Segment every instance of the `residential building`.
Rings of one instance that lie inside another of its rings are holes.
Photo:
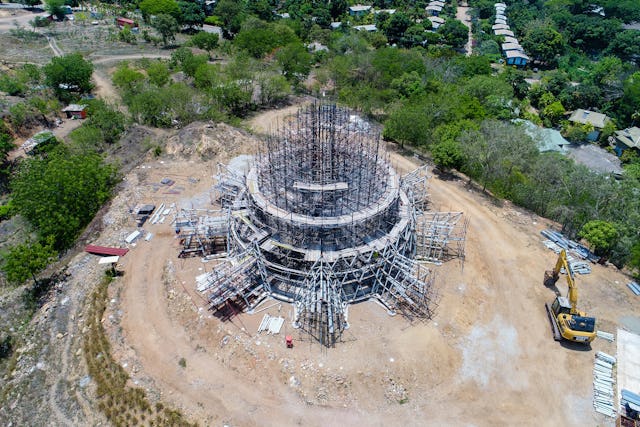
[[[640,155],[640,128],[634,126],[623,130],[616,131],[613,137],[612,136],[614,148],[615,153],[620,157],[625,150],[631,149],[635,150]]]
[[[590,124],[593,126],[594,130],[587,135],[587,139],[590,141],[594,141],[598,139],[600,132],[604,127],[611,119],[604,114],[587,110],[577,109],[571,115],[568,120],[573,123],[584,124]]]

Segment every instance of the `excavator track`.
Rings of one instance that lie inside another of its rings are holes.
[[[555,341],[561,341],[562,339],[557,322],[557,321],[548,303],[545,303],[545,307],[551,327],[553,335]]]

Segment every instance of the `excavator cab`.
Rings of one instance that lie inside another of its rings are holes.
[[[553,313],[556,317],[561,314],[570,314],[571,308],[571,304],[567,298],[562,296],[558,296],[554,301],[552,305],[552,309]]]

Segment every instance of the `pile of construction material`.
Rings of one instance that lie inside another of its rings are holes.
[[[629,282],[627,285],[632,292],[637,296],[640,296],[640,286],[638,283],[634,282]]]
[[[284,323],[284,318],[277,316],[270,316],[269,314],[265,314],[260,324],[258,329],[258,333],[263,332],[267,332],[267,334],[278,334],[280,331]]]
[[[593,400],[594,407],[597,412],[607,416],[615,418],[617,413],[615,409],[614,394],[614,386],[615,382],[613,374],[613,368],[616,363],[616,358],[600,351],[596,353],[594,365],[593,378],[593,385],[594,389]]]
[[[603,331],[598,330],[597,333],[596,332],[598,338],[604,339],[608,341],[609,342],[613,342],[615,339],[615,337],[613,333],[610,333]]]
[[[556,253],[560,253],[563,249],[567,251],[567,260],[574,273],[583,274],[589,274],[591,271],[591,266],[586,262],[576,259],[576,257],[587,261],[594,262],[598,261],[599,258],[584,246],[576,242],[565,237],[557,231],[547,229],[540,232],[547,239],[542,242],[546,247],[552,250]]]

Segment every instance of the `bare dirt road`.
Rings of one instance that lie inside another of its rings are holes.
[[[457,7],[456,14],[456,19],[464,23],[468,28],[468,40],[465,46],[465,51],[467,56],[470,56],[472,53],[472,31],[471,18],[469,13],[469,9],[468,5],[466,1],[461,1]]]
[[[552,340],[543,304],[554,299],[554,293],[542,285],[543,272],[555,263],[555,255],[542,246],[539,231],[547,226],[546,221],[506,204],[499,204],[467,186],[463,179],[430,179],[432,209],[462,211],[470,218],[464,265],[454,261],[435,268],[440,299],[434,320],[412,324],[400,317],[390,317],[374,302],[350,307],[350,328],[337,348],[325,349],[295,333],[287,321],[282,332],[294,334],[296,345],[293,350],[284,348],[283,335],[267,336],[255,334],[263,312],[290,318],[291,310],[287,304],[278,304],[256,315],[242,314],[225,323],[211,315],[204,300],[194,291],[194,276],[214,267],[197,259],[178,259],[176,241],[169,223],[144,226],[154,236],[150,242],[140,241],[123,260],[124,275],[111,290],[113,299],[107,314],[115,355],[132,376],[132,380],[162,399],[182,409],[187,416],[206,425],[444,425],[502,426],[513,425],[607,425],[607,421],[593,412],[591,382],[594,352],[600,350],[615,353],[615,345],[597,339],[590,348],[561,345]],[[215,159],[205,162],[193,158],[152,163],[127,175],[128,187],[111,205],[114,215],[135,201],[210,207],[209,185]],[[582,309],[598,318],[600,329],[613,332],[621,317],[637,315],[640,304],[624,286],[625,278],[614,269],[595,265],[592,274],[578,277]],[[286,109],[256,117],[248,125],[261,132],[291,111]],[[228,158],[251,149],[251,142],[229,139],[221,152]],[[417,166],[417,162],[394,153],[391,162],[403,173]],[[174,193],[157,189],[157,183],[165,176],[176,180]],[[135,227],[130,219],[117,222],[121,235]]]

